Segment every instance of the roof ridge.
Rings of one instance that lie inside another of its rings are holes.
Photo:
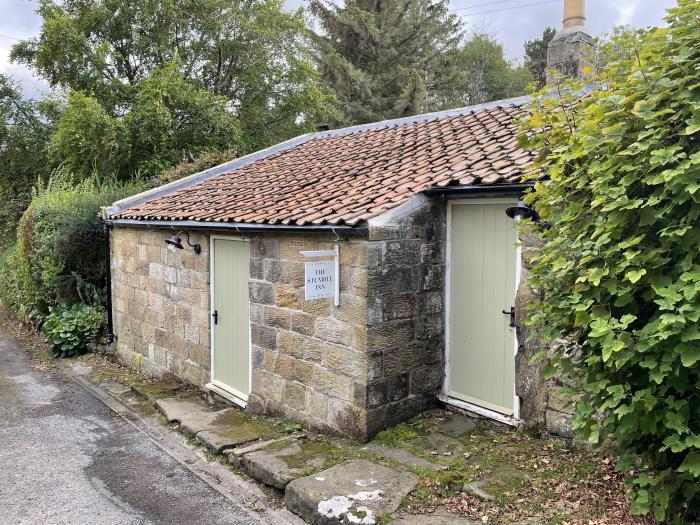
[[[380,121],[313,133],[312,132],[310,140],[336,136],[343,136],[357,132],[368,131],[417,123],[445,117],[462,116],[500,107],[518,106],[523,105],[531,101],[533,97],[528,95],[474,105],[433,112],[425,113],[393,119],[388,119]]]

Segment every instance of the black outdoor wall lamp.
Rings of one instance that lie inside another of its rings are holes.
[[[191,245],[189,233],[180,231],[174,235],[169,239],[165,240],[165,243],[176,248],[181,250],[185,247],[182,245],[181,236],[184,232],[187,235],[187,244],[192,248],[197,255],[201,254],[201,245],[197,243]]]
[[[521,200],[519,200],[516,205],[506,208],[506,215],[510,218],[515,220],[520,219],[531,219],[535,222],[539,221],[539,216],[535,210],[530,207],[524,202]]]

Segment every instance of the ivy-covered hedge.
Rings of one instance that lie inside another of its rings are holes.
[[[143,187],[143,183],[98,182],[94,177],[76,184],[69,177],[59,174],[45,184],[39,184],[34,190],[31,202],[21,219],[17,234],[17,243],[5,253],[0,264],[0,301],[22,321],[31,323],[38,327],[51,306],[79,302],[98,305],[103,304],[106,270],[103,222],[101,218],[101,208],[121,198],[139,192]]]
[[[594,444],[610,437],[623,452],[619,466],[629,474],[633,511],[642,514],[653,512],[657,519],[688,523],[700,517],[700,30],[700,4],[695,0],[679,0],[678,7],[668,10],[668,28],[617,35],[603,52],[594,90],[584,97],[581,84],[560,85],[561,97],[545,96],[544,90],[531,107],[533,116],[524,124],[528,138],[522,138],[524,147],[538,149],[548,180],[538,183],[529,200],[540,215],[545,243],[531,271],[531,284],[542,291],[542,302],[530,310],[530,321],[546,327],[543,333],[546,345],[557,349],[547,372],[562,374],[583,396],[576,404],[575,429]]]

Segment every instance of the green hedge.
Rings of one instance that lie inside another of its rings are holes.
[[[4,254],[0,268],[0,298],[7,308],[21,320],[38,326],[54,305],[80,302],[99,305],[103,304],[106,279],[105,242],[101,209],[114,201],[142,190],[145,185],[141,182],[120,183],[112,181],[102,182],[93,178],[74,184],[68,176],[60,174],[35,188],[30,205],[21,218],[17,234],[17,243]]]
[[[555,355],[547,367],[547,375],[563,374],[564,383],[576,385],[571,394],[582,393],[576,404],[575,430],[594,444],[610,440],[622,451],[618,466],[628,477],[633,513],[653,513],[657,519],[675,523],[693,522],[700,519],[700,202],[700,4],[695,0],[679,0],[678,7],[668,10],[668,27],[633,33],[622,31],[604,51],[593,91],[581,98],[581,84],[569,83],[558,98],[541,94],[533,100],[522,147],[539,150],[548,178],[538,182],[529,200],[541,216],[544,244],[538,256],[534,258],[529,283],[541,292],[542,302],[531,306],[530,319]]]

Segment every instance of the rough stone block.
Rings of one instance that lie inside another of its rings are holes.
[[[285,501],[288,508],[300,516],[308,523],[320,524],[333,523],[376,523],[380,516],[389,515],[397,510],[402,500],[418,484],[418,478],[415,474],[399,471],[364,460],[354,460],[308,477],[297,479],[288,484],[285,494]]]
[[[349,346],[351,343],[352,334],[350,325],[332,318],[317,318],[315,321],[314,335],[318,338],[328,342],[335,343],[340,345]]]
[[[272,283],[277,283],[282,275],[282,262],[278,260],[274,259],[264,259],[263,268],[263,277],[265,281]]]
[[[365,379],[367,370],[365,356],[355,351],[342,347],[331,344],[326,344],[324,348],[323,355],[322,366],[327,369],[356,379]]]
[[[269,283],[258,281],[249,281],[249,290],[250,300],[252,303],[256,303],[270,305],[274,304],[274,287]]]
[[[340,298],[340,306],[338,307],[333,306],[332,309],[334,317],[339,320],[360,325],[366,325],[368,318],[367,301],[363,298],[348,294],[342,294]]]
[[[305,409],[306,403],[306,388],[300,384],[288,381],[285,386],[285,389],[283,401],[285,405],[295,410],[302,411]]]
[[[444,332],[443,319],[442,315],[435,315],[422,317],[416,319],[416,339],[421,340],[429,340],[441,336]]]
[[[436,393],[442,386],[444,375],[444,368],[440,365],[419,368],[411,372],[411,378],[410,383],[411,393],[415,394],[426,393]]]
[[[299,358],[303,356],[303,344],[304,340],[303,337],[295,333],[287,331],[279,331],[277,334],[277,351],[295,358]]]
[[[291,316],[289,310],[273,307],[266,306],[264,310],[263,319],[265,324],[268,326],[289,330],[291,325]]]
[[[274,350],[276,349],[276,331],[274,328],[258,324],[251,323],[251,340],[253,344],[265,349]]]
[[[386,420],[387,426],[392,426],[408,419],[422,412],[424,408],[424,402],[421,396],[412,396],[395,403],[389,404],[386,410]]]
[[[276,374],[286,379],[290,380],[294,379],[295,359],[291,357],[284,354],[278,354],[274,370]]]
[[[250,244],[251,248],[251,257],[270,258],[278,258],[280,255],[280,248],[278,239],[268,236],[260,236],[252,239]]]
[[[404,294],[392,295],[385,298],[381,301],[381,316],[380,320],[387,321],[411,318],[415,316],[418,308],[418,299],[416,293],[408,293]]]
[[[291,327],[292,331],[305,335],[313,335],[314,331],[315,318],[311,315],[299,312],[294,312],[291,316]]]
[[[306,390],[306,396],[305,405],[306,413],[311,414],[321,420],[325,420],[327,415],[327,408],[328,398],[324,395],[312,389],[308,388]]]
[[[331,310],[331,299],[327,298],[312,300],[308,301],[304,300],[304,290],[299,290],[297,295],[298,299],[301,304],[301,308],[304,312],[317,317],[329,317]]]
[[[252,388],[255,393],[264,399],[269,399],[282,403],[286,381],[284,379],[263,370],[255,369],[252,371],[253,375]]]
[[[304,251],[319,250],[319,242],[315,239],[301,238],[281,239],[279,258],[286,261],[298,261],[302,262],[308,260],[299,252]]]
[[[372,351],[376,351],[401,347],[410,343],[414,340],[414,325],[412,320],[397,321],[384,323],[377,325],[373,325],[368,328],[368,350]]]
[[[257,280],[264,280],[264,268],[263,270],[264,259],[258,258],[250,258],[249,263],[249,278]]]
[[[320,363],[323,357],[324,343],[316,339],[308,338],[303,338],[303,344],[302,355],[305,360],[313,362]]]
[[[279,307],[291,309],[299,309],[301,303],[299,291],[295,288],[283,285],[279,285],[275,287],[275,304]]]

